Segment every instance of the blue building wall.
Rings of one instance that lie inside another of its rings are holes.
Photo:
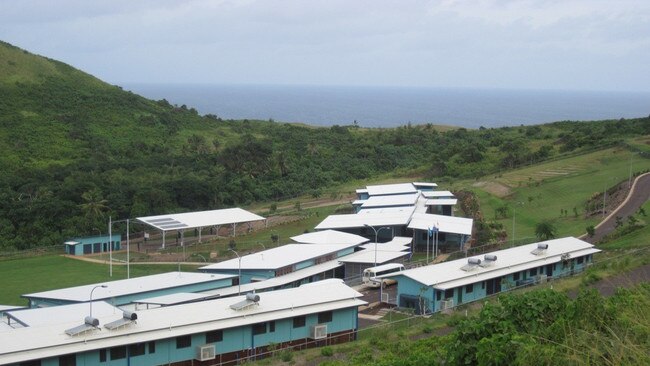
[[[109,235],[105,235],[101,236],[95,236],[89,237],[73,238],[67,241],[73,241],[78,242],[81,244],[73,245],[66,245],[65,248],[66,254],[73,255],[93,254],[94,253],[108,252],[110,239]],[[113,250],[121,250],[121,234],[112,234]]]
[[[136,300],[150,297],[154,297],[172,294],[182,292],[199,292],[232,286],[233,280],[231,277],[226,279],[222,279],[200,283],[192,284],[170,288],[153,291],[149,291],[115,297],[108,299],[98,299],[104,301],[105,301],[115,306],[119,306],[131,303]],[[46,306],[55,306],[76,303],[78,301],[71,301],[51,299],[29,298],[31,308],[39,307],[39,305]]]
[[[452,299],[455,306],[486,298],[488,294],[489,280],[475,282],[470,285],[444,290],[434,289],[403,275],[395,276],[398,283],[397,288],[398,306],[418,309],[418,307],[424,305],[428,312],[436,312],[441,310],[443,300]],[[573,275],[584,270],[588,264],[592,262],[592,255],[587,255],[548,265],[544,265],[523,271],[514,272],[496,279],[500,288],[496,293],[503,292],[519,287],[535,283],[536,276],[541,274],[546,275],[547,279]]]
[[[266,333],[253,335],[253,325],[224,329],[222,340],[215,343],[217,355],[251,349],[250,355],[255,355],[257,347],[265,347],[272,343],[277,344],[309,338],[311,326],[319,324],[328,324],[328,334],[357,330],[357,307],[332,311],[332,321],[325,323],[318,323],[318,314],[306,315],[305,325],[294,329],[293,318],[279,319],[274,321],[275,330],[271,331],[270,321],[265,323]],[[207,344],[205,332],[191,334],[191,343],[189,347],[177,349],[176,337],[155,340],[155,350],[151,353],[150,342],[144,343],[144,354],[130,357],[128,347],[126,347],[126,357],[112,361],[110,349],[105,349],[106,361],[100,362],[100,350],[96,350],[80,353],[75,356],[77,365],[90,366],[94,365],[109,366],[145,366],[165,364],[195,359],[197,347]],[[41,366],[59,366],[59,357],[55,357],[42,360]]]

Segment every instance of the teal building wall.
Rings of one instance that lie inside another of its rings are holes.
[[[222,340],[215,343],[217,358],[219,354],[223,354],[240,351],[248,351],[251,356],[261,352],[260,347],[287,342],[301,340],[309,337],[311,327],[318,324],[328,324],[328,334],[357,330],[358,322],[358,315],[356,307],[331,311],[333,320],[325,323],[318,323],[318,313],[306,315],[304,326],[294,327],[293,317],[274,320],[274,331],[269,321],[264,323],[265,331],[261,334],[253,335],[253,325],[247,325],[233,328],[221,329],[223,333]],[[192,360],[196,357],[196,348],[207,344],[205,332],[191,334],[191,344],[184,348],[177,348],[176,337],[159,339],[139,344],[144,353],[136,356],[131,355],[127,344],[126,349],[126,354],[124,358],[111,360],[111,349],[98,350],[98,349],[72,355],[75,359],[77,366],[144,366],[159,365]],[[59,357],[54,357],[41,360],[41,366],[59,366]],[[105,353],[106,361],[100,361],[100,353]]]

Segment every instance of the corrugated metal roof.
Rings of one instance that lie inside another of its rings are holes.
[[[568,253],[572,256],[577,254],[584,255],[599,252],[593,245],[573,237],[569,237],[541,242],[549,244],[545,254],[535,255],[531,253],[539,243],[530,244],[488,253],[497,256],[497,261],[490,267],[478,267],[471,271],[464,271],[460,268],[469,262],[467,258],[411,269],[400,273],[425,285],[440,289],[447,289],[496,277],[526,269],[559,262],[563,254]],[[470,257],[483,259],[484,255]]]
[[[265,218],[240,208],[225,209],[206,211],[181,213],[142,217],[137,218],[137,220],[163,231],[187,229],[214,226],[231,224],[236,223],[242,223],[265,220]]]
[[[455,197],[452,192],[448,191],[425,191],[421,194],[426,198],[455,198]]]
[[[417,200],[420,195],[419,193],[410,193],[408,194],[399,194],[383,196],[372,196],[367,199],[361,206],[363,208],[384,207],[397,206],[414,206]]]
[[[334,230],[323,230],[299,235],[291,237],[292,240],[298,243],[313,244],[360,244],[370,241],[367,238],[357,235]]]
[[[407,225],[415,207],[409,207],[404,209],[396,210],[388,208],[384,209],[374,209],[362,210],[356,214],[332,215],[329,216],[315,227],[316,230],[351,228],[357,228],[364,227],[365,224],[372,226],[394,226]]]
[[[6,312],[7,317],[27,327],[37,327],[58,324],[75,323],[83,324],[85,316],[89,316],[90,308],[90,303],[82,303],[78,304],[74,304],[41,308],[24,309]],[[100,319],[111,318],[117,315],[122,315],[122,310],[103,301],[93,301],[92,312],[93,317]]]
[[[218,295],[222,297],[229,296],[240,293],[246,293],[256,291],[261,291],[283,286],[299,281],[324,272],[329,271],[342,266],[338,259],[312,266],[283,275],[278,277],[274,277],[267,280],[252,283],[242,284],[241,287],[235,286],[201,292],[205,295]]]
[[[425,201],[425,205],[429,206],[444,205],[456,205],[458,200],[454,198],[450,199],[439,198],[437,199],[428,199]]]
[[[273,270],[295,264],[357,246],[359,244],[287,244],[278,247],[243,256],[241,258],[241,270],[248,270],[257,269],[268,270]],[[236,270],[240,268],[238,257],[199,268],[202,270]]]
[[[387,195],[397,194],[414,193],[418,191],[412,183],[399,183],[397,184],[374,185],[366,187],[367,191],[370,196]]]
[[[210,331],[244,326],[261,322],[287,318],[326,311],[359,306],[368,303],[358,299],[363,295],[339,281],[326,280],[296,288],[269,292],[260,294],[259,305],[242,311],[231,310],[229,305],[246,298],[241,296],[152,309],[138,312],[137,324],[115,330],[92,331],[81,337],[73,337],[65,335],[62,330],[79,324],[73,323],[49,326],[21,328],[0,333],[0,357],[3,363],[13,363],[87,351]],[[112,320],[119,320],[121,314]]]
[[[358,263],[371,264],[375,263],[375,257],[376,259],[376,263],[380,264],[390,262],[400,258],[406,257],[410,254],[409,252],[388,250],[380,250],[380,245],[377,246],[376,257],[374,249],[365,249],[361,251],[356,252],[347,256],[340,258],[339,261],[343,263]]]
[[[409,229],[427,230],[433,227],[437,227],[440,232],[451,233],[466,235],[471,235],[473,220],[468,218],[455,217],[451,216],[430,214],[416,213],[413,216],[408,226]]]
[[[93,293],[93,300],[107,299],[141,293],[214,281],[236,277],[235,275],[213,274],[190,272],[169,272],[166,273],[121,280],[98,283],[23,295],[23,297],[32,298],[55,299],[77,302],[86,302],[90,300],[90,293],[95,286],[102,285],[107,285],[107,288],[97,288]]]
[[[134,301],[134,303],[139,304],[149,304],[156,305],[167,306],[191,302],[207,300],[215,296],[216,295],[209,295],[202,293],[187,293],[183,292],[181,293],[177,293],[166,295],[154,297],[145,298]]]

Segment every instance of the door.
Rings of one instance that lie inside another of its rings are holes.
[[[553,273],[553,264],[550,264],[546,266],[546,273],[547,277],[552,277]]]
[[[462,303],[462,299],[463,301],[462,295],[463,291],[463,287],[462,286],[457,289],[458,294],[457,295],[457,305],[463,304]]]

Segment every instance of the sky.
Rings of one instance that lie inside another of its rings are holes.
[[[461,1],[375,0],[137,0],[0,0],[0,39],[32,52],[63,61],[113,84],[154,83],[207,84],[276,84],[437,87],[625,91],[650,91],[650,0],[568,0],[510,1],[484,0]]]

